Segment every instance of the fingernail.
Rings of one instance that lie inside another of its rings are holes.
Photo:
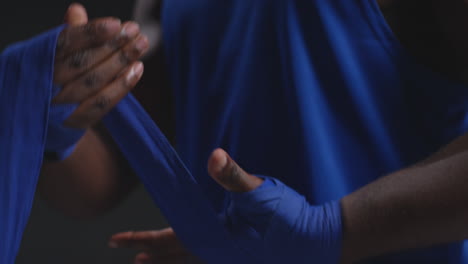
[[[139,62],[134,66],[133,66],[128,75],[127,76],[127,82],[131,82],[133,79],[141,77],[141,76],[143,72],[143,63]]]
[[[135,47],[136,49],[141,52],[148,48],[149,45],[148,40],[145,36],[140,37],[137,41],[136,40]]]
[[[121,32],[121,36],[131,38],[135,37],[139,32],[139,25],[133,22],[129,22],[122,28]]]
[[[134,67],[135,75],[139,77],[143,72],[143,64],[142,62],[138,62]]]
[[[218,150],[216,154],[217,155],[216,160],[215,166],[214,168],[214,172],[219,175],[221,173],[222,173],[227,165],[228,162],[226,154],[225,154],[220,150]]]

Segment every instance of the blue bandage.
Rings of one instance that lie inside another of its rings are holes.
[[[76,109],[78,105],[76,104],[52,104],[49,111],[49,119],[45,149],[46,156],[55,160],[63,160],[72,154],[78,142],[85,133],[85,129],[75,129],[64,126],[64,122]],[[55,86],[53,88],[53,97],[59,93],[62,88]]]
[[[245,193],[229,193],[230,202],[223,217],[227,228],[239,246],[249,255],[258,259],[259,263],[293,263],[297,264],[304,263],[338,263],[341,251],[341,239],[342,235],[341,224],[341,211],[339,202],[333,202],[320,206],[311,206],[305,198],[278,180],[265,177],[265,182],[258,189]]]

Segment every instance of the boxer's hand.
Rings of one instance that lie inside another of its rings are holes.
[[[74,128],[86,128],[97,122],[133,88],[142,76],[144,66],[138,60],[147,50],[149,45],[147,37],[140,34],[139,26],[133,22],[122,23],[116,18],[103,18],[94,20],[88,23],[86,12],[82,6],[75,4],[70,7],[65,19],[69,26],[63,30],[58,39],[55,64],[54,83],[62,87],[61,92],[53,98],[53,103],[58,104],[70,103],[79,105],[75,112],[65,121],[65,125]]]
[[[110,238],[109,245],[112,248],[130,248],[142,251],[135,256],[134,264],[175,264],[198,263],[203,263],[187,251],[177,237],[171,227],[163,230],[152,231],[130,232],[117,233]],[[216,150],[211,156],[208,163],[208,170],[211,177],[227,190],[235,192],[248,192],[255,189],[262,184],[263,180],[257,177],[247,173],[241,168],[222,150]]]
[[[155,231],[127,232],[119,233],[112,236],[108,245],[112,248],[130,248],[142,251],[135,256],[134,264],[190,264],[203,263],[188,252],[183,246],[176,236],[172,228],[168,228]]]
[[[264,176],[257,177],[244,171],[223,149],[217,149],[212,154],[208,162],[208,172],[213,179],[227,191],[228,205],[220,218],[234,241],[247,256],[257,263],[338,263],[341,247],[341,216],[339,203],[333,202],[318,206],[313,206],[308,203],[305,198],[276,179]],[[181,256],[189,256],[170,228],[162,231],[155,231],[118,234],[111,238],[110,247],[132,247],[144,251],[137,256],[136,263],[187,263],[179,261]],[[156,258],[157,254],[165,254],[164,262]],[[190,225],[189,219],[186,225]]]

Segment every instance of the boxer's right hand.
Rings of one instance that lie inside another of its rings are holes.
[[[63,88],[53,99],[53,104],[78,104],[77,108],[65,122],[68,127],[84,129],[89,127],[97,122],[109,111],[134,87],[141,77],[143,72],[143,64],[138,60],[147,50],[149,46],[147,37],[141,34],[138,25],[133,22],[127,22],[123,24],[116,18],[103,18],[94,20],[88,23],[85,9],[81,5],[73,4],[67,14],[66,20],[69,24],[60,35],[58,40],[55,63],[54,83]]]

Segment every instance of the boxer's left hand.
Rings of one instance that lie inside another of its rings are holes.
[[[68,25],[61,33],[58,40],[56,50],[54,80],[55,84],[63,88],[53,99],[53,104],[79,104],[76,110],[64,123],[69,127],[85,129],[97,122],[135,86],[143,72],[143,64],[137,60],[148,50],[149,45],[147,37],[141,34],[138,25],[132,21],[121,24],[120,20],[113,18],[102,18],[88,22],[86,11],[81,5],[73,4],[68,10],[65,20]]]
[[[52,103],[49,113],[49,122],[45,150],[51,160],[63,160],[71,155],[79,141],[88,129],[97,123],[121,100],[133,89],[142,76],[143,72],[143,63],[137,60],[148,50],[149,45],[147,37],[140,34],[139,26],[133,22],[128,22],[121,24],[120,20],[113,18],[102,18],[88,22],[86,10],[80,4],[72,4],[65,17],[65,21],[68,25],[59,35],[56,47],[54,70],[54,88],[52,98]]]

